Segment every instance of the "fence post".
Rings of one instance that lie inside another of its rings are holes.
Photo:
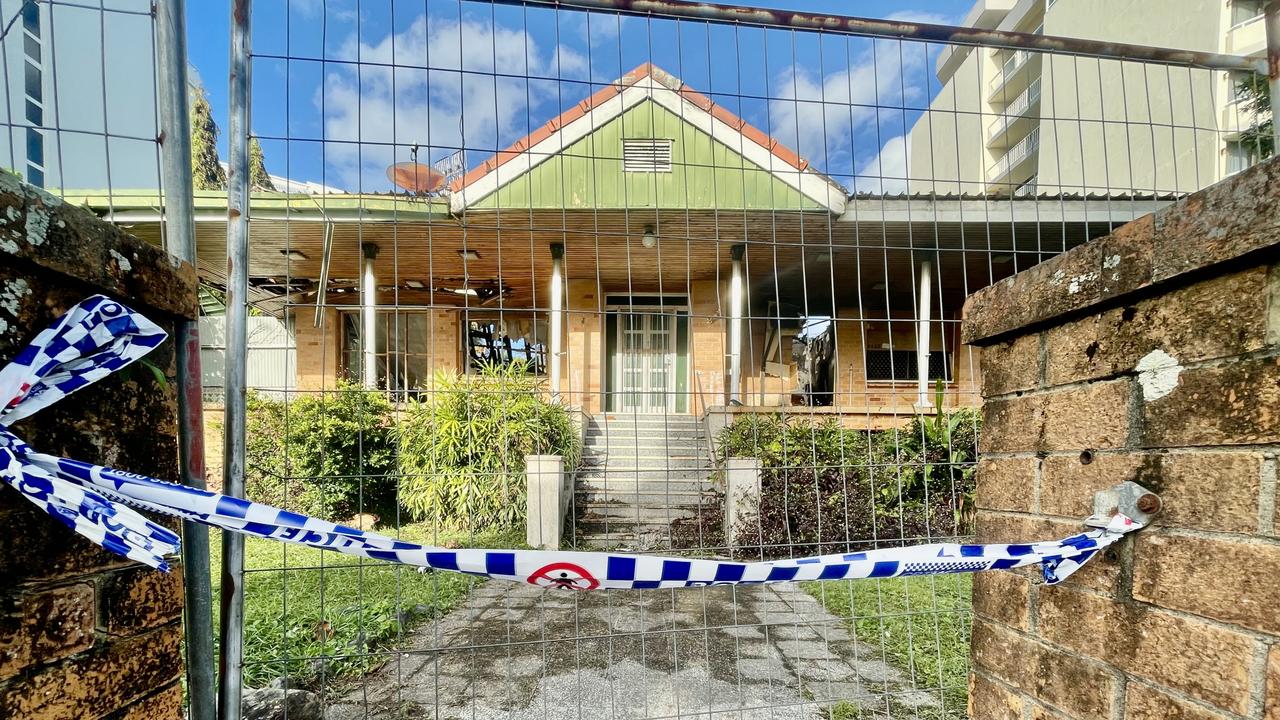
[[[224,477],[223,493],[243,498],[245,490],[247,311],[249,212],[248,144],[251,90],[251,0],[235,0],[232,7],[229,88],[229,147],[227,249],[228,254],[227,317],[227,347],[225,365]],[[240,720],[243,674],[243,604],[244,538],[240,533],[222,533],[223,557],[221,595],[219,716],[220,720]]]
[[[761,497],[761,460],[755,457],[730,457],[726,459],[725,474],[725,521],[726,545],[731,548],[736,546],[736,532],[743,519],[758,514]]]
[[[563,528],[564,513],[567,507],[567,497],[563,458],[558,455],[531,455],[526,457],[527,510],[526,541],[529,546],[544,549],[556,549],[560,547]]]

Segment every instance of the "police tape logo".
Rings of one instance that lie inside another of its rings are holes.
[[[576,564],[565,562],[556,562],[544,566],[529,576],[528,582],[541,587],[582,591],[596,589],[600,583],[587,570]]]

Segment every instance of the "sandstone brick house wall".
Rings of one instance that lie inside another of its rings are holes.
[[[965,340],[982,347],[983,432],[977,494],[979,541],[992,542],[1059,537],[1078,530],[1095,491],[1131,479],[1161,494],[1165,508],[1153,527],[1124,541],[1059,587],[1043,586],[1033,573],[987,573],[975,577],[970,711],[973,718],[1280,719],[1280,543],[1276,496],[1280,422],[1280,162],[1273,160],[978,293],[966,303]]]
[[[167,575],[127,561],[80,538],[5,485],[0,489],[0,718],[182,718],[181,657],[182,568]],[[171,332],[175,318],[196,316],[194,269],[96,219],[0,172],[0,365],[6,362],[35,335],[71,305],[95,292],[125,301]],[[169,378],[161,385],[145,367],[116,374],[13,426],[14,432],[37,449],[168,479],[177,478],[176,391],[172,342],[168,342],[146,357]]]

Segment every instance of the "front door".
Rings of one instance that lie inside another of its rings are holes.
[[[639,412],[658,413],[672,411],[675,407],[676,385],[675,381],[676,361],[676,317],[672,312],[653,311],[620,314],[617,323],[618,338],[614,346],[617,350],[614,360],[616,396],[615,407],[618,412]]]

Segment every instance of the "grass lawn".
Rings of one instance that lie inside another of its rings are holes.
[[[874,648],[878,643],[884,650],[884,659],[906,672],[916,688],[942,691],[946,717],[964,717],[966,710],[971,622],[971,576],[966,574],[923,577],[817,582],[803,583],[804,589],[820,601],[833,614],[843,618],[859,639]],[[838,719],[858,717],[853,708],[837,708]]]
[[[386,652],[413,624],[441,616],[460,604],[471,586],[484,580],[452,572],[419,573],[416,568],[360,558],[270,540],[246,538],[245,563],[245,686],[262,688],[286,673],[296,682],[339,680],[358,677],[386,661]],[[409,525],[401,528],[398,538],[437,545],[456,544],[463,547],[523,547],[523,533],[510,531],[475,533],[437,531],[427,525]],[[215,616],[220,583],[221,537],[216,529],[211,536]]]

